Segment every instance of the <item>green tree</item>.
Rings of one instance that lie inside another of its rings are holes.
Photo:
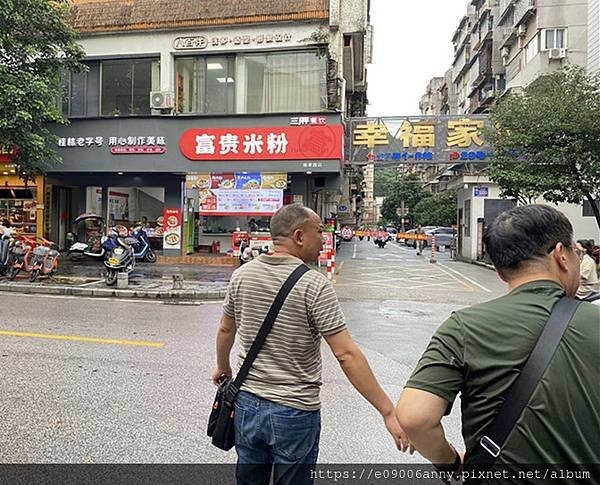
[[[374,196],[377,197],[386,196],[388,193],[390,187],[398,175],[397,167],[375,167],[374,176]]]
[[[0,30],[0,142],[5,150],[14,150],[13,160],[22,179],[30,179],[44,172],[60,160],[54,148],[57,138],[47,128],[48,123],[66,123],[57,102],[61,94],[60,83],[61,72],[82,70],[80,62],[84,52],[76,42],[76,34],[67,22],[70,2],[66,0],[0,0],[1,9]]]
[[[449,190],[436,193],[422,200],[415,206],[414,210],[415,222],[424,226],[444,226],[448,227],[457,223],[457,193]]]
[[[382,210],[382,217],[387,224],[400,224],[401,217],[397,213],[397,209],[401,207],[403,202],[408,211],[407,216],[411,221],[414,221],[414,209],[421,200],[432,195],[423,188],[423,183],[417,174],[410,174],[402,176],[398,174],[395,179],[391,184],[388,190],[388,194],[383,201]]]
[[[486,173],[501,187],[503,195],[513,197],[526,203],[539,196],[551,202],[565,202],[579,204],[585,199],[590,202],[600,228],[600,212],[596,204],[600,196],[600,76],[587,74],[582,67],[569,66],[553,73],[541,76],[521,93],[512,93],[502,98],[498,104],[492,108],[490,115],[493,128],[487,132],[494,147],[494,157]]]

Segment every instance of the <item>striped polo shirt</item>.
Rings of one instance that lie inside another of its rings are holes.
[[[322,383],[321,377],[322,365],[320,349],[321,337],[334,334],[346,328],[345,320],[333,287],[324,275],[313,269],[303,275],[289,294],[247,377],[242,385],[242,389],[268,400],[302,410],[320,410],[319,390]],[[261,256],[236,270],[232,275],[223,307],[224,313],[235,320],[237,333],[239,337],[238,371],[257,334],[276,295],[287,278],[302,261],[294,256]]]

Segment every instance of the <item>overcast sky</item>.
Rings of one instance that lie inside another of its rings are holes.
[[[468,0],[371,0],[371,23],[374,28],[373,63],[368,66],[368,99],[367,116],[415,115],[420,113],[419,102],[430,79],[435,76],[442,76],[452,63],[453,48],[451,38],[460,20],[467,10]]]

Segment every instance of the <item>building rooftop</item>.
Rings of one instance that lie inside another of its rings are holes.
[[[329,0],[224,0],[220,1],[208,0],[72,0],[71,23],[79,33],[99,33],[194,27],[310,20],[326,20],[329,16],[328,8]]]

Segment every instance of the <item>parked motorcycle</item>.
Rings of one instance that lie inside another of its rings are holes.
[[[133,245],[134,255],[136,259],[143,260],[150,263],[155,263],[157,259],[156,254],[152,249],[145,229],[141,224],[131,230],[131,237],[137,241]]]
[[[25,236],[21,236],[14,244],[12,252],[12,267],[9,273],[9,279],[14,280],[21,271],[31,272],[32,268],[31,256],[33,250],[36,246],[36,242],[35,238]]]
[[[104,231],[104,219],[96,214],[86,213],[79,216],[73,221],[77,229],[78,239],[74,234],[70,233],[68,237],[72,242],[67,253],[71,260],[77,261],[84,257],[100,260],[105,257],[105,250],[102,245],[102,235]]]
[[[52,277],[58,268],[58,259],[60,254],[56,249],[56,245],[52,242],[41,237],[42,244],[34,248],[32,252],[30,276],[29,278],[30,282],[34,282],[40,276],[47,276]]]
[[[3,234],[0,238],[0,276],[5,276],[9,273],[11,269],[13,264],[12,253],[12,238],[8,234],[6,235]]]
[[[127,237],[128,230],[121,226],[112,229],[110,235],[103,238],[102,245],[105,251],[106,257],[104,264],[106,270],[105,277],[105,281],[108,286],[114,285],[117,280],[118,274],[122,272],[129,273],[135,268],[135,257],[133,247],[138,242],[135,238]]]

